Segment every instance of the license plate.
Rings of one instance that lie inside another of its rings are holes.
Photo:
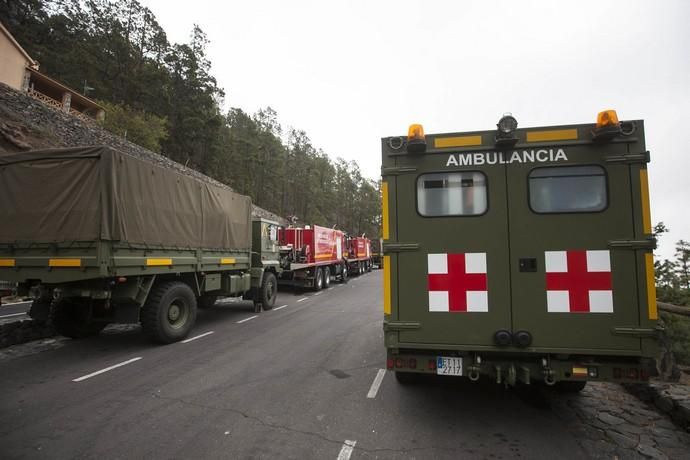
[[[462,357],[437,357],[437,375],[445,375],[462,376]]]

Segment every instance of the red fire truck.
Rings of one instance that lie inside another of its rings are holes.
[[[358,275],[370,271],[372,266],[371,261],[371,241],[362,235],[361,237],[348,237],[347,240],[345,256],[347,263],[348,270],[350,275]]]
[[[280,265],[281,269],[278,274],[278,280],[279,284],[310,288],[317,290],[328,288],[332,279],[345,282],[348,276],[347,261],[344,257],[346,240],[345,236],[342,231],[324,227],[307,225],[303,227],[289,227],[279,229],[278,235],[280,248]]]

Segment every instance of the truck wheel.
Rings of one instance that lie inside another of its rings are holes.
[[[210,308],[214,306],[217,300],[218,296],[214,295],[203,295],[197,298],[197,307],[200,309],[206,309]]]
[[[186,337],[195,323],[197,311],[197,305],[196,298],[192,290],[187,284],[177,281],[164,283],[155,286],[149,295],[141,313],[141,322],[144,332],[151,338],[160,343],[170,343],[181,340]]]
[[[344,284],[345,283],[347,283],[348,277],[348,269],[347,264],[343,264],[342,266],[341,264],[341,273],[340,282]]]
[[[320,267],[315,267],[315,269],[314,290],[317,291],[321,290],[323,286],[323,273]]]
[[[43,321],[47,320],[50,316],[50,312],[52,300],[51,298],[41,297],[33,300],[32,304],[28,313],[28,316],[37,321]]]
[[[98,335],[105,327],[108,323],[94,322],[90,319],[90,308],[87,302],[78,301],[74,299],[61,299],[52,302],[50,309],[50,320],[57,333],[64,336],[76,339]]]
[[[553,387],[558,391],[564,393],[577,393],[583,390],[588,382],[584,381],[558,381]]]
[[[329,288],[331,280],[331,274],[330,269],[327,265],[326,267],[323,267],[323,285],[324,289],[325,289]]]
[[[371,272],[372,270],[372,265],[371,261],[368,261],[366,264],[366,270],[367,272]]]
[[[277,287],[278,285],[276,277],[272,272],[265,272],[263,278],[261,287],[259,293],[259,299],[262,306],[264,310],[270,310],[274,307],[277,296]]]

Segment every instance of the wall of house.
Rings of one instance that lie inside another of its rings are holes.
[[[16,47],[2,31],[0,31],[0,81],[17,90],[21,90],[25,72],[25,68],[29,63],[22,53]]]

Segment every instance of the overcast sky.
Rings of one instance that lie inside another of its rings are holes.
[[[599,110],[614,108],[621,119],[645,119],[648,148],[651,152],[650,177],[653,222],[663,221],[673,230],[662,239],[658,256],[671,257],[676,239],[690,240],[690,214],[688,207],[690,166],[689,131],[685,128],[690,102],[690,1],[393,1],[210,1],[140,0],[153,11],[172,42],[188,42],[193,23],[199,24],[210,40],[208,52],[216,79],[226,92],[226,108],[239,107],[250,113],[269,105],[276,110],[283,125],[305,130],[315,145],[333,156],[357,161],[366,177],[377,178],[380,173],[380,137],[405,134],[409,123],[420,122],[428,133],[493,129],[503,112],[512,112],[521,127],[594,122]]]

